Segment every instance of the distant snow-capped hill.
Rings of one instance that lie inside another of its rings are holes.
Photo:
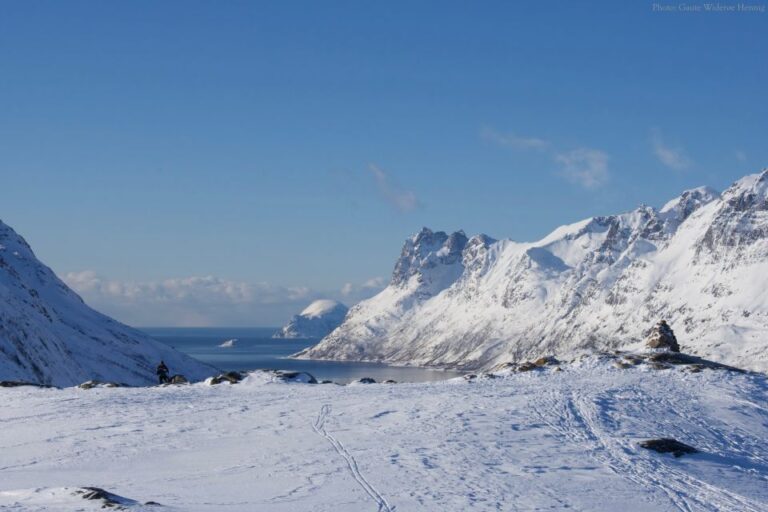
[[[299,356],[324,359],[381,361],[406,364],[478,368],[550,354],[565,355],[595,349],[610,349],[639,343],[654,323],[663,317],[676,329],[682,350],[742,367],[768,370],[768,169],[738,181],[722,194],[704,187],[687,191],[658,210],[645,205],[623,214],[588,219],[559,228],[536,243],[519,243],[480,235],[467,239],[462,231],[450,235],[425,229],[407,240],[389,286],[379,294],[353,307],[340,327]]]
[[[13,380],[60,386],[74,385],[89,380],[111,381],[133,385],[142,385],[156,382],[155,367],[162,358],[173,374],[183,374],[189,379],[201,379],[213,373],[214,369],[152,339],[143,333],[122,324],[90,308],[47,267],[38,260],[25,240],[8,226],[0,221],[0,380]]]
[[[334,300],[322,299],[313,302],[299,314],[293,316],[289,323],[274,334],[272,338],[322,338],[339,326],[343,321],[347,313],[348,309],[344,304]]]

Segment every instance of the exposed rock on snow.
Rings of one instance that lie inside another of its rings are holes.
[[[103,382],[94,380],[90,380],[80,384],[77,387],[81,389],[103,388],[107,388],[122,387],[123,385],[113,382]]]
[[[451,234],[424,229],[406,241],[389,286],[377,295],[352,307],[342,325],[298,357],[341,360],[356,360],[484,370],[505,362],[530,361],[549,353],[565,358],[592,351],[642,347],[646,326],[662,317],[677,327],[679,340],[688,352],[730,364],[753,369],[768,370],[768,220],[768,170],[737,181],[721,195],[705,187],[687,191],[658,210],[647,206],[619,215],[592,218],[556,229],[537,243],[520,243],[477,235],[468,240],[462,231]]]
[[[715,511],[764,512],[768,509],[768,423],[766,419],[768,380],[764,374],[704,370],[691,375],[682,364],[666,371],[650,373],[643,362],[622,371],[611,366],[615,360],[629,360],[634,354],[595,354],[557,367],[544,365],[537,371],[509,373],[490,378],[395,385],[323,386],[289,384],[273,380],[268,372],[252,372],[238,385],[213,387],[202,384],[159,388],[120,388],[97,390],[16,388],[0,389],[0,454],[0,510],[61,512],[102,510],[99,504],[63,493],[48,494],[63,481],[89,483],[132,497],[156,498],[170,510],[187,512],[300,511],[366,512],[380,510],[431,512],[521,510],[572,510],[596,512]],[[706,452],[682,461],[639,447],[638,442],[661,437],[680,440]]]
[[[646,339],[645,343],[648,348],[655,349],[665,349],[674,352],[680,352],[680,347],[672,330],[665,320],[662,320],[656,324],[649,335]]]
[[[674,439],[668,438],[661,438],[659,439],[653,439],[644,441],[638,444],[642,447],[661,453],[671,453],[676,457],[680,457],[686,454],[698,453],[697,449]]]
[[[39,384],[35,383],[20,381],[0,381],[0,388],[21,387],[26,386],[46,388],[53,386]]]
[[[315,301],[306,308],[299,314],[293,316],[289,323],[273,335],[274,338],[306,338],[311,339],[315,338],[319,339],[325,336],[331,332],[342,323],[347,313],[348,309],[345,305],[337,301],[324,299]]]
[[[233,384],[240,382],[245,376],[243,373],[235,371],[231,371],[229,372],[223,373],[213,377],[206,379],[206,383],[210,385],[217,385],[226,382]]]
[[[79,511],[104,510],[129,510],[135,512],[163,510],[164,506],[152,501],[144,503],[109,492],[97,487],[84,487],[74,488],[64,487],[62,488],[42,488],[26,489],[0,492],[0,504],[6,502],[10,510],[41,511],[65,511],[75,510]]]
[[[206,383],[210,385],[215,385],[227,382],[231,384],[243,383],[244,384],[252,384],[256,383],[261,384],[269,382],[295,383],[310,384],[317,384],[318,382],[314,376],[306,372],[300,372],[276,370],[255,370],[250,372],[240,372],[232,371],[207,379]]]
[[[8,226],[0,222],[0,379],[32,382],[60,386],[71,386],[87,380],[116,381],[134,385],[145,385],[155,382],[155,365],[162,359],[174,370],[181,371],[196,381],[214,372],[212,368],[189,357],[137,331],[91,309],[48,268],[37,259],[28,244]]]
[[[278,379],[288,383],[294,383],[317,384],[318,382],[314,376],[306,372],[275,371],[273,371],[274,376]]]

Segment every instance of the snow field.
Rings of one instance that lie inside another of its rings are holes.
[[[0,510],[73,510],[73,505],[50,497],[64,487],[95,486],[140,502],[155,501],[174,511],[351,511],[575,510],[636,511],[692,510],[768,511],[768,383],[764,375],[705,370],[694,375],[679,368],[655,371],[642,366],[621,370],[593,357],[557,372],[549,369],[466,382],[462,378],[438,383],[356,386],[281,384],[255,374],[242,384],[139,388],[57,389],[12,388],[0,390],[4,406],[0,411]],[[680,459],[641,449],[636,443],[652,437],[673,437],[703,451]]]

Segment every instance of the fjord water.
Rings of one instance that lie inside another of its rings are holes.
[[[141,329],[153,338],[195,358],[225,371],[236,370],[272,369],[309,372],[319,380],[329,380],[340,383],[346,383],[365,377],[369,377],[379,381],[391,379],[399,382],[422,382],[448,379],[462,374],[458,372],[408,367],[389,366],[384,364],[337,361],[321,361],[292,359],[288,356],[319,342],[315,339],[272,339],[272,334],[278,329],[270,328],[169,328],[160,327]],[[227,340],[235,340],[230,347],[221,347]]]

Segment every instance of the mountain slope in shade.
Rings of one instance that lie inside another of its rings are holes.
[[[183,374],[190,379],[201,379],[213,373],[214,369],[163,344],[90,308],[47,267],[38,260],[25,240],[8,226],[0,221],[0,380],[18,380],[58,386],[72,385],[91,379],[137,385],[150,384],[156,382],[155,367],[162,358],[174,374]]]
[[[550,354],[565,355],[637,345],[659,319],[665,318],[674,328],[683,351],[748,368],[768,370],[768,170],[739,180],[721,195],[705,186],[685,192],[658,210],[647,206],[619,215],[592,218],[559,228],[537,243],[520,243],[478,235],[467,240],[462,231],[450,235],[425,229],[407,241],[389,286],[376,296],[353,307],[342,325],[315,346],[302,353],[300,357],[345,360],[360,360],[473,369]]]
[[[299,314],[293,316],[289,323],[274,334],[272,338],[322,338],[332,331],[342,323],[347,313],[348,309],[345,305],[335,300],[321,299],[313,302]]]

